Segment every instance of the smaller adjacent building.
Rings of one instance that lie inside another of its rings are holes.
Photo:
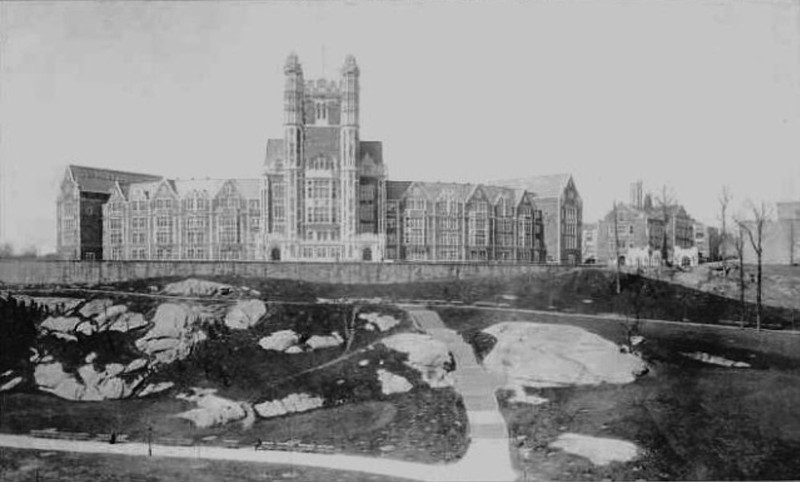
[[[593,264],[597,262],[597,247],[598,223],[583,223],[582,238],[582,262],[585,264]]]
[[[543,218],[544,239],[547,263],[576,265],[582,261],[582,225],[583,203],[571,174],[560,174],[522,178],[490,182],[491,185],[502,186],[525,190],[533,195],[537,206],[541,210]]]
[[[126,184],[115,182],[108,201],[103,207],[103,258],[113,260],[181,260],[266,260],[265,233],[267,222],[267,185],[265,179],[225,179],[179,180],[161,179],[157,181]]]
[[[103,241],[104,237],[102,217],[104,205],[111,195],[112,187],[117,186],[126,190],[131,183],[157,181],[161,177],[153,175],[73,165],[68,165],[61,183],[56,205],[57,211],[57,252],[60,258],[74,260],[103,260]]]

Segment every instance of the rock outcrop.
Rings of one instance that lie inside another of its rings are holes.
[[[599,336],[574,326],[516,322],[495,324],[483,331],[498,339],[493,348],[484,358],[483,363],[488,370],[506,376],[510,387],[555,387],[575,385],[594,385],[603,383],[622,384],[631,382],[648,369],[643,360],[634,355],[620,352],[619,346]]]
[[[109,308],[113,305],[113,301],[109,299],[94,299],[89,301],[80,308],[79,313],[82,316],[86,318],[91,318],[95,316],[103,313]]]
[[[73,334],[76,328],[83,320],[79,317],[67,317],[58,316],[54,317],[49,317],[42,322],[40,326],[40,330],[45,330],[48,332],[57,332],[67,334]]]
[[[321,407],[325,401],[319,397],[313,397],[304,393],[295,393],[289,395],[282,399],[271,401],[267,401],[254,406],[256,413],[263,418],[268,418],[285,415],[291,413],[303,412]]]
[[[398,393],[402,393],[410,391],[413,387],[411,383],[403,377],[390,372],[384,369],[377,369],[377,375],[381,384],[382,394],[387,395]]]
[[[299,342],[299,335],[291,330],[280,330],[260,339],[258,343],[261,348],[265,350],[278,351],[282,352],[295,345]]]
[[[136,341],[136,347],[144,353],[150,356],[158,363],[167,364],[188,356],[196,344],[206,339],[206,334],[199,328],[199,323],[205,319],[202,309],[195,307],[170,303],[165,303],[158,307],[152,320],[153,326],[144,336]]]
[[[189,420],[198,428],[206,428],[225,424],[231,422],[244,419],[247,414],[241,403],[223,398],[213,394],[217,391],[213,389],[200,389],[194,388],[192,394],[182,394],[175,397],[180,399],[195,403],[198,408],[192,409],[174,416]]]
[[[594,437],[580,434],[568,433],[562,433],[555,441],[550,444],[550,447],[560,449],[566,452],[580,456],[589,459],[594,465],[606,465],[612,462],[628,462],[634,459],[638,456],[639,450],[635,444],[627,441],[616,439]]]
[[[185,280],[169,284],[164,287],[163,292],[165,294],[183,296],[215,296],[231,294],[235,290],[231,286],[224,284],[205,280],[189,278]]]
[[[308,339],[305,343],[308,348],[312,350],[335,347],[339,346],[343,344],[343,339],[338,332],[334,332],[328,336],[314,335],[308,338]]]
[[[240,300],[226,312],[224,321],[225,325],[232,329],[247,329],[255,325],[266,313],[266,306],[264,302],[260,300]]]
[[[358,317],[366,322],[366,329],[370,331],[379,330],[377,331],[385,332],[391,329],[397,325],[400,321],[389,315],[382,315],[378,313],[360,313]]]
[[[65,399],[77,401],[95,401],[126,398],[134,394],[138,387],[143,383],[144,373],[133,374],[142,367],[114,363],[106,365],[102,371],[98,371],[91,362],[81,366],[75,374],[65,372],[61,363],[52,361],[38,364],[34,370],[34,379],[40,390],[48,392]]]
[[[381,341],[386,347],[399,352],[407,354],[408,358],[406,364],[420,373],[424,381],[434,388],[453,386],[453,380],[447,367],[451,364],[450,354],[446,345],[427,334],[407,333],[400,333],[386,338]]]

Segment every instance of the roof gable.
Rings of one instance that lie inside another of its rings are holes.
[[[490,181],[490,185],[524,189],[532,193],[539,198],[545,198],[560,197],[566,188],[569,182],[572,181],[572,176],[566,173],[551,175],[537,176],[504,180]]]
[[[129,184],[139,182],[156,181],[162,178],[154,175],[89,167],[85,166],[69,165],[67,168],[67,177],[77,184],[79,190],[83,192],[88,192],[108,194],[116,181],[125,184]]]

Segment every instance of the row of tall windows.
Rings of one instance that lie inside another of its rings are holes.
[[[313,178],[305,180],[306,196],[306,223],[333,223],[337,221],[336,216],[336,205],[337,191],[335,182],[331,179],[324,179]]]

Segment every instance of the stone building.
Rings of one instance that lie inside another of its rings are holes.
[[[536,206],[534,197],[523,190],[474,184],[387,181],[387,259],[415,261],[469,261],[494,262],[542,263],[546,258],[541,210]]]
[[[114,260],[132,259],[179,260],[245,260],[264,259],[267,196],[266,181],[261,179],[179,180],[161,179],[157,181],[128,184],[115,183],[109,200],[103,207],[103,258]]]
[[[580,261],[582,201],[569,174],[519,180],[518,186],[388,181],[382,143],[360,139],[360,70],[353,56],[346,57],[339,80],[306,80],[298,57],[292,53],[284,63],[283,136],[267,140],[262,175],[251,179],[168,179],[158,176],[72,166],[67,170],[57,204],[59,251],[64,258],[85,259],[352,261],[414,260],[541,263],[546,262],[576,263]]]
[[[88,260],[103,260],[102,208],[110,197],[112,188],[116,185],[126,189],[131,183],[143,181],[154,181],[161,178],[153,175],[69,165],[66,169],[59,191],[56,204],[57,214],[57,253],[61,259]]]
[[[534,196],[536,207],[542,211],[546,259],[546,263],[568,264],[572,265],[581,263],[582,249],[582,222],[583,204],[571,174],[557,174],[490,182],[491,185],[501,186],[525,190]]]
[[[264,170],[269,192],[269,221],[265,231],[267,248],[270,260],[355,260],[378,261],[384,258],[385,230],[386,168],[383,163],[382,143],[361,140],[359,133],[360,87],[359,83],[360,71],[353,56],[348,56],[341,71],[340,82],[324,80],[306,81],[297,56],[292,53],[285,62],[284,71],[286,79],[284,95],[284,137],[268,140]]]
[[[599,263],[612,264],[617,260],[623,265],[658,265],[664,258],[675,264],[697,263],[698,256],[689,254],[689,250],[695,246],[694,221],[682,206],[677,204],[666,206],[654,206],[650,195],[643,195],[640,181],[631,186],[631,201],[627,204],[619,203],[599,222],[597,247]],[[666,240],[666,258],[662,252]]]
[[[592,264],[597,262],[597,247],[598,223],[584,223],[582,231],[582,253],[581,258],[583,263],[588,264]]]

